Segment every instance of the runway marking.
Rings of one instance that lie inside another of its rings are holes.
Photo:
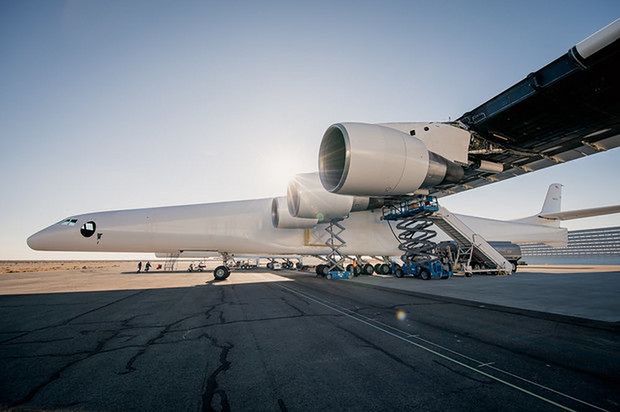
[[[494,362],[491,362],[487,367],[491,369],[541,388],[566,398],[604,412],[609,412],[608,410],[574,397],[546,386],[522,377],[497,367],[493,366]],[[413,337],[430,345],[432,345],[446,351],[463,358],[479,364],[484,364],[484,362],[458,352],[444,346],[425,339],[417,335],[409,335],[406,337]],[[331,302],[328,303],[350,312],[365,319],[379,324],[385,327],[399,332],[400,333],[407,334],[400,329],[380,321],[360,314],[356,312],[353,312],[346,308]]]
[[[478,368],[492,365],[496,362],[489,362],[487,363],[480,364],[477,366]]]
[[[329,301],[320,299],[312,296],[305,292],[301,292],[280,284],[276,285],[295,294],[296,294],[304,297],[330,309],[385,333],[396,338],[404,341],[428,352],[480,374],[548,403],[567,411],[573,411],[575,410],[516,385],[457,360],[418,343],[412,341],[408,338],[413,338],[434,346],[476,363],[481,367],[484,366],[492,369],[546,390],[601,411],[608,412],[608,410],[550,388],[491,365],[495,362],[485,363],[435,343],[422,338],[417,335],[412,335],[400,329],[352,311],[344,307]],[[369,322],[376,323],[405,335],[404,337]]]

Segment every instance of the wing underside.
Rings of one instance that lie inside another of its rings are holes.
[[[503,171],[498,173],[486,172],[470,166],[463,180],[452,184],[440,186],[433,194],[440,197],[460,192],[517,176],[620,146],[620,19],[573,47],[565,54],[478,107],[464,114],[454,123],[472,132],[469,153],[470,164],[478,164],[482,161],[503,165]]]

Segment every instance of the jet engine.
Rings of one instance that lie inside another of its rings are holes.
[[[366,210],[376,208],[383,205],[378,199],[374,199],[367,197],[347,196],[328,192],[322,185],[319,178],[318,173],[305,173],[296,175],[294,179],[289,183],[287,191],[287,197],[288,209],[291,215],[300,218],[309,218],[316,219],[320,222],[324,222],[335,218],[341,218],[352,212]]]
[[[360,123],[339,123],[329,127],[323,136],[319,153],[319,173],[321,182],[325,189],[332,193],[361,196],[389,196],[410,194],[421,188],[431,188],[443,183],[458,182],[464,175],[464,168],[436,153],[429,151],[422,140],[398,130],[385,126]]]
[[[302,229],[311,228],[318,223],[318,219],[313,219],[293,217],[289,212],[287,204],[287,200],[285,196],[273,198],[271,211],[272,223],[275,228],[286,229]]]

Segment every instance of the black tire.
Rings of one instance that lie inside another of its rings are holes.
[[[404,272],[403,272],[402,268],[398,267],[395,270],[395,276],[398,278],[402,278],[404,276]]]
[[[229,271],[228,267],[222,265],[215,268],[213,272],[215,280],[221,281],[226,279],[228,278],[230,274],[230,269]]]
[[[303,268],[303,266],[301,262],[297,262],[295,266],[297,270],[302,270]]]
[[[468,277],[472,277],[472,273],[470,272],[465,272],[465,276]]]
[[[421,269],[420,275],[423,280],[427,280],[431,279],[431,278],[430,274],[428,270],[423,268],[424,269]]]
[[[331,273],[328,273],[326,276],[327,279],[332,279],[332,277]]]
[[[391,269],[390,270],[390,266],[384,263],[385,264],[381,264],[380,268],[379,273],[385,275],[389,274]]]
[[[374,271],[374,269],[372,265],[368,263],[364,265],[363,269],[363,273],[366,275],[373,275]]]
[[[362,268],[360,266],[356,266],[353,270],[353,275],[356,277],[362,274]]]
[[[510,262],[512,266],[512,274],[515,274],[517,271],[518,267],[517,262]]]
[[[392,265],[390,265],[390,271],[392,274],[396,274],[396,271],[399,269],[401,269],[402,272],[402,267],[399,265],[395,263]]]
[[[374,273],[378,274],[380,273],[380,269],[381,265],[382,264],[379,263],[375,264],[373,268],[374,268]]]
[[[345,269],[346,271],[353,272],[353,266],[352,264],[348,264]]]
[[[272,270],[273,268],[273,264],[274,263],[270,262],[266,264],[267,269],[268,269]]]
[[[323,264],[320,264],[315,267],[315,272],[317,276],[323,276]]]

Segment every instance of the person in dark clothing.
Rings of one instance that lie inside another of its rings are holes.
[[[145,272],[148,272],[150,270],[151,266],[150,261],[147,261],[146,265],[145,266]]]
[[[142,268],[142,263],[141,260],[138,264],[138,268],[137,273],[140,273]]]

